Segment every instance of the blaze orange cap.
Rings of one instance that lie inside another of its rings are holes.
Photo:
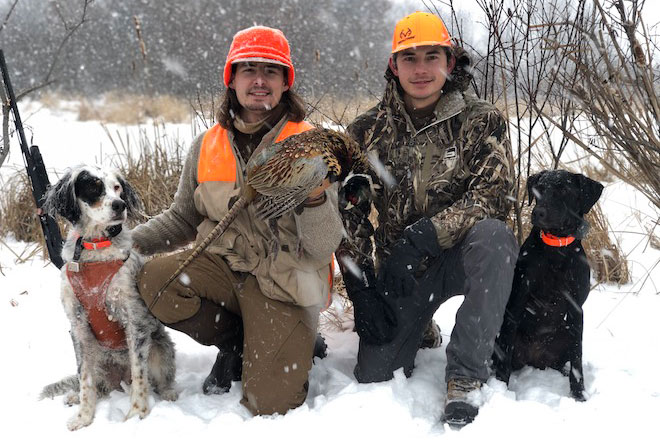
[[[234,35],[226,61],[223,78],[225,86],[228,87],[231,80],[232,64],[243,62],[264,62],[281,65],[287,68],[287,83],[290,88],[292,86],[295,78],[294,68],[291,60],[289,44],[282,31],[264,26],[254,26],[238,32]]]
[[[407,16],[402,19],[396,24],[393,36],[392,45],[392,54],[412,47],[423,46],[437,46],[435,45],[450,47],[452,46],[451,39],[447,29],[442,20],[437,16],[433,14],[418,11]]]

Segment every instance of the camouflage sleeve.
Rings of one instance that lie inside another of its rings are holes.
[[[343,223],[345,235],[339,247],[336,252],[336,256],[343,273],[348,269],[350,270],[351,262],[359,268],[363,269],[368,267],[373,268],[374,264],[372,256],[373,252],[372,237],[374,233],[374,229],[369,217],[371,210],[371,202],[358,205],[353,205],[347,202],[344,192],[345,188],[342,188],[339,193],[339,208]],[[359,118],[347,127],[347,132],[351,137],[357,141],[361,148],[365,149],[363,121]]]
[[[487,218],[494,218],[504,221],[512,205],[510,197],[513,186],[512,153],[505,120],[498,110],[494,108],[468,118],[463,125],[460,135],[467,139],[466,148],[465,165],[470,173],[466,190],[462,197],[446,209],[431,218],[436,230],[440,246],[445,249],[451,247],[463,238],[468,231],[480,220]]]

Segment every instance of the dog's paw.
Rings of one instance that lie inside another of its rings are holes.
[[[79,405],[80,403],[80,396],[78,392],[73,392],[73,391],[69,393],[64,397],[64,401],[65,405],[70,406]]]
[[[577,401],[580,402],[585,402],[587,399],[586,392],[583,390],[571,390],[571,397]]]
[[[138,401],[133,401],[131,404],[131,408],[126,416],[125,421],[137,415],[141,419],[145,418],[149,413],[150,409],[147,401],[145,400]]]
[[[178,398],[178,392],[171,388],[169,389],[163,390],[159,393],[162,399],[168,401],[176,401]]]
[[[67,428],[72,431],[74,431],[87,426],[91,424],[93,419],[93,414],[89,412],[85,412],[81,411],[75,416],[70,419],[67,423]]]

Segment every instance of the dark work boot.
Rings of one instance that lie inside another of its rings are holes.
[[[438,324],[432,319],[431,319],[424,333],[420,348],[439,348],[442,344],[442,337],[440,328]]]
[[[321,359],[325,358],[327,355],[327,345],[323,337],[320,333],[317,333],[314,349],[313,353],[313,357],[317,357]]]
[[[475,391],[479,391],[482,385],[481,381],[475,379],[464,377],[457,377],[449,380],[447,384],[447,393],[443,421],[449,424],[451,428],[459,429],[473,421],[478,414],[479,408],[474,396],[470,395]]]
[[[234,351],[220,349],[215,362],[210,373],[203,382],[203,393],[207,395],[212,394],[220,394],[228,392],[231,386],[231,381],[240,381],[242,372],[242,354]]]

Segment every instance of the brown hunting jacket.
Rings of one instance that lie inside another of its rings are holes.
[[[326,189],[327,201],[318,207],[305,208],[299,215],[292,211],[285,214],[278,220],[277,241],[281,247],[278,253],[272,252],[275,235],[267,222],[257,218],[254,206],[250,205],[239,213],[237,217],[222,235],[212,242],[206,251],[221,255],[234,271],[250,273],[256,277],[263,294],[272,299],[292,303],[304,307],[322,306],[329,293],[328,273],[332,255],[342,239],[342,226],[337,207],[337,192],[336,185]],[[245,180],[246,164],[252,151],[240,151],[233,130],[228,135],[234,156],[237,160],[237,182],[198,182],[198,165],[204,132],[195,139],[188,154],[173,203],[167,210],[134,229],[133,237],[136,248],[146,255],[179,249],[194,240],[201,242],[228,211],[233,201],[239,196],[241,186]],[[289,119],[285,115],[263,138],[262,142],[273,142]],[[298,256],[295,250],[300,241],[302,245],[302,255]]]
[[[351,209],[342,211],[348,236],[343,242],[338,254],[350,256],[358,265],[372,264],[372,233],[374,240],[377,266],[383,263],[392,244],[401,238],[404,228],[422,217],[429,217],[435,227],[440,247],[446,249],[460,241],[475,223],[486,218],[505,220],[511,205],[511,194],[513,186],[512,153],[505,119],[495,107],[466,93],[468,81],[456,85],[456,79],[470,78],[461,68],[468,63],[463,59],[453,83],[448,82],[434,110],[429,116],[413,119],[406,110],[398,83],[389,70],[386,76],[388,82],[382,101],[350,124],[347,131],[367,152],[370,159],[375,192],[373,203],[379,214],[375,231],[366,213]]]

